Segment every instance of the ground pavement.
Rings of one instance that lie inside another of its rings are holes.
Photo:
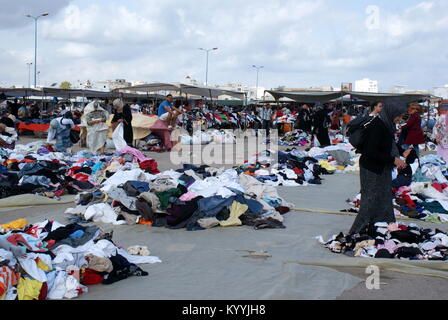
[[[171,230],[162,228],[152,228],[144,225],[118,226],[97,224],[107,231],[114,230],[114,241],[125,248],[132,245],[146,245],[152,254],[161,258],[162,263],[141,266],[150,274],[146,277],[134,277],[109,285],[89,286],[89,292],[80,296],[79,299],[242,299],[422,299],[448,299],[447,279],[409,275],[386,271],[381,272],[381,290],[367,290],[365,283],[367,275],[362,268],[331,268],[297,264],[296,261],[329,261],[340,256],[322,248],[314,237],[322,235],[325,239],[341,231],[347,232],[355,217],[315,213],[291,212],[284,216],[286,229],[275,229],[255,230],[248,226],[212,229],[200,231]],[[296,187],[279,187],[279,193],[286,201],[294,203],[296,207],[337,211],[348,207],[345,200],[354,196],[359,190],[359,179],[357,174],[339,174],[325,177],[321,186]],[[54,219],[66,224],[68,216],[63,213],[65,209],[75,205],[63,204],[0,211],[0,224],[19,218],[26,218],[32,223],[48,219]],[[149,153],[148,155],[157,160],[161,170],[171,169],[168,153]],[[416,222],[420,225],[447,230],[446,225],[438,225]],[[272,257],[251,256],[251,251]]]

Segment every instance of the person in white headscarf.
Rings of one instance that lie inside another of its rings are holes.
[[[99,101],[93,101],[85,107],[83,115],[81,119],[82,124],[87,127],[87,146],[90,152],[94,154],[104,154],[107,137],[109,128],[106,122],[109,116],[108,112],[101,107]]]

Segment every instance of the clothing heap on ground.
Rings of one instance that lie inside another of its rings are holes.
[[[438,156],[430,154],[423,157],[410,164],[408,168],[400,172],[395,172],[392,189],[395,196],[394,203],[394,210],[397,217],[403,216],[435,223],[448,223],[448,166],[443,159]],[[347,211],[358,212],[360,203],[360,194],[358,194],[354,200],[349,202],[353,207]]]
[[[401,224],[396,223],[390,224],[381,222],[367,227],[357,234],[351,235],[346,235],[342,233],[338,235],[333,235],[326,243],[321,236],[317,237],[318,241],[330,251],[354,257],[412,260],[448,260],[448,234],[437,229],[434,230],[421,228],[414,224]]]
[[[38,194],[53,198],[57,198],[66,194],[76,194],[80,192],[94,190],[109,176],[113,174],[118,163],[120,167],[124,164],[128,167],[138,167],[152,173],[158,173],[157,164],[153,159],[146,158],[142,153],[137,150],[127,146],[111,156],[95,156],[89,152],[81,151],[74,155],[55,152],[51,146],[42,142],[37,142],[26,145],[19,145],[13,150],[0,149],[1,164],[0,169],[0,198],[23,194]]]
[[[180,143],[183,145],[195,145],[218,144],[235,144],[236,142],[235,138],[232,132],[227,132],[223,130],[210,129],[205,131],[199,131],[194,132],[192,136],[188,135],[180,135]]]
[[[277,155],[270,151],[265,151],[252,157],[237,169],[238,173],[243,173],[254,177],[261,182],[267,185],[274,186],[302,186],[322,184],[321,175],[330,175],[336,173],[355,171],[359,170],[358,159],[352,150],[351,145],[342,144],[323,148],[312,147],[309,151],[304,151],[294,148],[283,151],[279,151]],[[274,163],[274,156],[278,156],[278,163]]]
[[[95,226],[82,226],[75,223],[63,225],[55,221],[46,220],[35,224],[30,224],[24,219],[20,219],[0,226],[0,300],[36,300],[74,298],[88,291],[87,285],[104,284],[111,284],[132,276],[147,276],[148,272],[141,269],[137,264],[153,263],[162,262],[158,257],[150,256],[148,250],[139,246],[129,247],[126,251],[112,241],[112,233],[106,233]]]
[[[182,169],[166,171],[156,175],[147,173],[139,168],[133,168],[116,163],[116,173],[102,183],[101,187],[94,191],[80,194],[76,202],[78,206],[66,210],[66,213],[97,222],[117,224],[143,224],[176,229],[185,228],[190,231],[206,229],[218,226],[224,227],[246,225],[253,226],[257,229],[268,228],[284,228],[282,214],[287,213],[292,205],[285,202],[278,194],[276,188],[264,184],[255,178],[245,174],[239,175],[237,171],[233,169],[215,168],[204,165],[199,167],[192,165],[184,164]]]
[[[298,129],[287,133],[282,137],[279,140],[279,145],[286,146],[300,146],[304,147],[306,146],[310,146],[313,140],[311,134],[308,133]]]

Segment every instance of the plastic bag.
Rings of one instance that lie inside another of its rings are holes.
[[[117,151],[122,149],[126,147],[127,145],[127,144],[123,137],[124,134],[123,125],[121,122],[114,131],[112,136],[113,142]]]

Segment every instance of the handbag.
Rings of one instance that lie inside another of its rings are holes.
[[[80,140],[80,133],[78,131],[71,129],[70,132],[70,141],[74,144],[78,143]]]

